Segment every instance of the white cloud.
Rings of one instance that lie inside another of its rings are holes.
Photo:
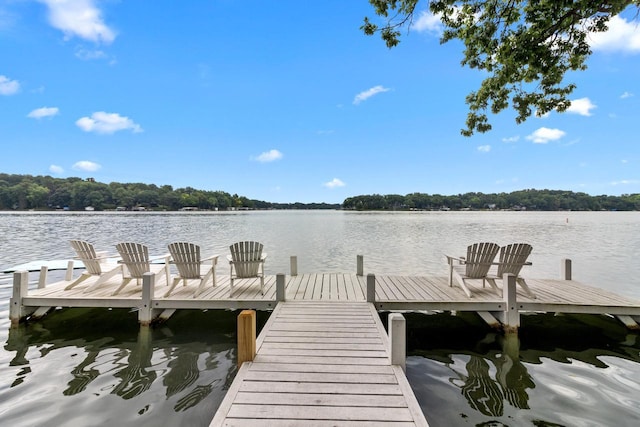
[[[130,129],[135,133],[142,132],[142,128],[137,124],[127,117],[120,116],[118,113],[94,112],[91,117],[82,117],[76,121],[76,125],[86,132],[94,132],[104,134],[111,134],[118,131]]]
[[[564,131],[557,129],[553,129],[542,127],[535,131],[530,135],[526,137],[529,140],[533,141],[534,143],[545,144],[551,141],[556,140],[562,138],[566,134]]]
[[[55,174],[60,174],[64,173],[64,169],[60,166],[51,164],[49,168],[49,171]]]
[[[353,101],[353,105],[357,105],[362,102],[377,94],[389,91],[391,89],[386,88],[381,85],[377,85],[356,95]]]
[[[7,77],[3,75],[0,75],[0,95],[12,95],[17,93],[20,89],[20,83],[16,80],[11,80]]]
[[[622,99],[624,99],[629,98],[634,96],[634,94],[627,91],[626,91],[619,97]]]
[[[477,147],[477,150],[481,152],[489,152],[491,150],[491,146],[489,145],[482,145]]]
[[[622,180],[618,181],[615,181],[611,182],[611,185],[615,186],[622,185],[628,185],[639,184],[640,182],[640,180]]]
[[[511,136],[513,137],[508,137],[502,138],[502,142],[509,143],[517,142],[518,141],[520,137],[518,136]]]
[[[90,172],[93,172],[99,170],[102,166],[98,164],[90,161],[84,160],[82,161],[78,161],[71,167],[75,170]]]
[[[272,149],[272,150],[265,152],[262,153],[253,160],[255,160],[263,163],[275,161],[280,159],[284,156],[283,155],[280,151],[276,149]]]
[[[442,22],[441,24],[440,16],[431,14],[429,11],[422,11],[419,15],[417,20],[411,25],[411,29],[420,32],[428,32],[438,34],[442,33],[443,29]]]
[[[100,50],[89,50],[82,48],[78,48],[75,52],[75,56],[80,59],[88,61],[91,60],[108,59],[109,57],[104,51]]]
[[[46,117],[51,117],[56,115],[59,113],[59,109],[56,107],[43,107],[31,111],[27,116],[27,117],[31,118],[40,119]]]
[[[570,113],[577,114],[584,116],[591,116],[591,110],[598,107],[591,102],[589,98],[585,97],[585,98],[576,99],[571,101],[571,105],[567,108],[566,112]]]
[[[325,187],[333,189],[334,188],[340,187],[344,187],[346,184],[341,180],[337,178],[334,178],[334,179],[330,181],[323,184]]]
[[[55,28],[59,29],[65,34],[65,38],[69,39],[75,36],[87,40],[95,42],[111,43],[115,38],[115,32],[104,23],[101,10],[97,8],[94,0],[38,0],[49,8],[49,23]]]
[[[640,29],[637,22],[629,22],[618,15],[611,18],[608,24],[608,31],[601,33],[593,33],[588,36],[588,41],[592,49],[596,51],[614,52],[618,51],[632,53],[636,53],[640,52]]]

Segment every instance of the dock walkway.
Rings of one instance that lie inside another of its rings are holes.
[[[244,362],[213,419],[211,426],[245,426],[263,424],[275,426],[294,425],[317,426],[348,426],[392,423],[396,426],[424,426],[428,425],[401,367],[390,365],[388,337],[373,305],[365,302],[279,302],[256,342],[257,353],[253,362]]]

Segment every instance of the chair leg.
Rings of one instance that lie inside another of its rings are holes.
[[[458,276],[457,281],[458,283],[466,295],[470,298],[472,298],[472,295],[465,282],[463,278],[459,277]]]
[[[120,268],[116,268],[103,274],[97,279],[95,283],[88,287],[83,291],[83,293],[87,293],[91,292],[97,288],[105,282],[119,273],[120,273],[121,269]]]
[[[112,294],[112,296],[114,296],[118,294],[132,279],[133,278],[123,278],[123,280],[121,284]]]
[[[503,295],[503,290],[500,289],[497,285],[494,278],[486,278],[485,280],[489,283],[492,288],[496,293],[498,296],[502,297]]]
[[[533,292],[530,289],[523,278],[519,277],[516,280],[519,285],[524,289],[526,293],[530,298],[535,299],[537,298]]]
[[[264,285],[264,274],[260,277],[261,289],[261,295],[264,295],[264,289],[263,291]]]
[[[64,290],[69,290],[76,286],[91,276],[92,275],[87,272],[83,272],[82,274],[71,283],[64,288]]]
[[[175,277],[171,283],[169,290],[165,293],[163,297],[165,298],[169,297],[171,293],[181,279],[179,277]]]

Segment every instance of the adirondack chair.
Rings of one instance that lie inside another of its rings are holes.
[[[216,255],[201,259],[200,254],[200,246],[192,243],[182,242],[176,242],[168,245],[169,252],[171,256],[171,263],[175,265],[178,271],[178,276],[174,277],[169,289],[163,297],[168,297],[179,282],[183,279],[183,286],[187,285],[188,280],[199,280],[198,286],[193,295],[194,299],[200,294],[207,281],[212,277],[212,285],[216,287],[216,276],[215,269],[219,255]],[[211,264],[205,264],[206,261],[211,261]]]
[[[153,272],[157,273],[164,270],[167,284],[170,282],[170,276],[169,255],[165,255],[151,258],[148,253],[148,247],[142,244],[129,242],[116,244],[116,248],[121,258],[120,263],[127,269],[128,275],[123,273],[123,280],[121,284],[112,295],[117,295],[131,280],[136,279],[137,286],[141,284],[144,273],[149,272]],[[153,264],[150,262],[164,258],[164,264]]]
[[[264,296],[263,286],[264,288],[264,265],[267,254],[262,252],[263,248],[263,244],[258,242],[250,241],[236,242],[230,246],[231,255],[226,255],[230,265],[230,297],[233,293],[233,285],[235,279],[255,278],[260,278],[261,292]]]
[[[83,262],[85,269],[78,278],[65,287],[65,290],[70,290],[82,282],[91,277],[97,277],[96,281],[83,292],[86,293],[96,288],[119,273],[121,273],[121,268],[116,262],[108,262],[109,257],[106,252],[96,252],[93,245],[87,241],[79,240],[71,240],[70,243],[77,255],[75,258]]]
[[[468,246],[466,257],[458,257],[446,256],[449,267],[449,285],[453,287],[453,280],[454,276],[462,289],[469,298],[472,298],[472,294],[467,285],[468,280],[482,280],[484,288],[489,270],[496,256],[501,247],[495,243],[482,242],[484,243],[476,243]],[[501,295],[500,289],[496,286],[495,281],[489,283],[499,295]]]
[[[499,262],[497,264],[497,273],[494,275],[488,275],[486,279],[494,288],[498,288],[495,284],[495,279],[502,279],[504,274],[513,274],[516,278],[516,283],[519,284],[530,298],[535,299],[536,297],[530,289],[523,278],[519,276],[522,267],[526,265],[531,265],[531,262],[526,262],[532,250],[532,246],[525,243],[514,243],[500,248]]]

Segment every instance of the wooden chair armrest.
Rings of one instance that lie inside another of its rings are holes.
[[[456,257],[447,255],[444,256],[447,258],[447,263],[452,266],[454,261],[458,261],[459,264],[464,264],[466,261],[465,257]]]
[[[213,261],[211,262],[215,265],[216,263],[217,265],[218,259],[220,255],[215,255],[208,257],[201,260],[202,262],[207,261]]]

